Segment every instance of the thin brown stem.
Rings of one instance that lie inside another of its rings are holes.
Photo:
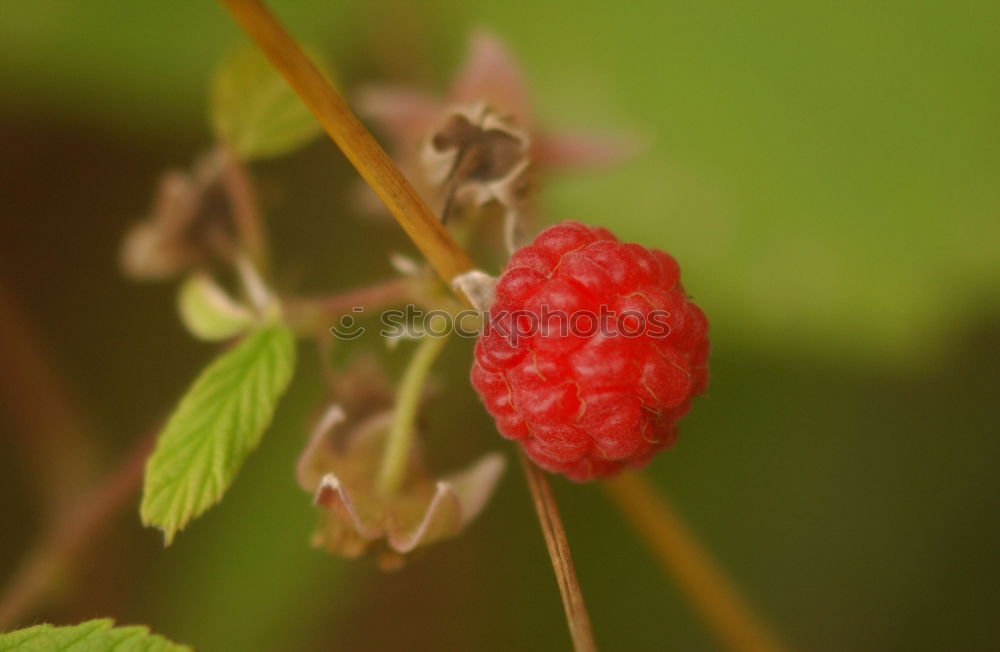
[[[446,284],[450,285],[457,276],[473,268],[472,262],[362,124],[288,33],[259,0],[220,0],[312,111],[327,132],[386,206]],[[588,651],[596,649],[582,597],[573,569],[569,547],[555,503],[544,474],[525,460],[525,467],[560,588],[576,649]],[[467,297],[459,297],[468,304]]]
[[[400,224],[445,282],[449,283],[458,275],[473,268],[472,263],[388,156],[295,41],[259,0],[220,0],[236,21],[255,42],[314,114],[323,127]]]
[[[269,266],[269,252],[255,190],[245,165],[231,149],[223,145],[218,145],[222,160],[221,181],[231,207],[233,221],[237,229],[242,243],[251,259],[263,270],[267,270]]]
[[[0,278],[0,393],[0,410],[9,421],[15,443],[28,469],[28,476],[34,481],[46,513],[50,514],[63,508],[68,500],[94,477],[99,456],[86,425],[88,418],[52,356],[14,297]]]
[[[333,340],[330,328],[339,324],[339,320],[346,315],[353,315],[356,308],[372,311],[398,304],[408,300],[417,303],[421,302],[423,292],[415,278],[395,278],[368,286],[330,295],[306,297],[291,297],[282,301],[286,320],[298,334],[314,339],[321,370],[327,385],[332,390],[336,385],[336,376],[329,363]]]
[[[755,614],[736,588],[701,545],[670,503],[643,475],[635,472],[627,472],[602,483],[604,488],[650,549],[665,572],[672,576],[702,619],[728,649],[743,652],[776,652],[785,648],[761,618]]]
[[[520,451],[520,458],[526,475],[548,551],[553,565],[573,643],[575,652],[593,651],[597,649],[590,621],[573,563],[567,537],[547,478],[544,472],[528,460],[524,453]]]
[[[153,447],[153,437],[149,436],[142,440],[114,471],[100,484],[73,504],[69,505],[49,527],[23,560],[3,591],[0,601],[0,631],[6,631],[19,622],[34,609],[45,596],[57,577],[70,567],[91,541],[109,521],[128,505],[130,498],[139,490],[145,461]]]
[[[369,311],[400,304],[406,301],[418,301],[420,292],[416,280],[409,278],[395,278],[333,295],[307,297],[293,297],[285,300],[283,306],[287,320],[299,331],[305,333],[318,332],[336,324],[337,320],[344,315],[351,314],[357,307]]]

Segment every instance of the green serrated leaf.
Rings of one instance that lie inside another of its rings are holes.
[[[245,48],[234,52],[224,59],[213,80],[211,88],[210,117],[212,127],[217,137],[228,144],[245,160],[267,158],[286,154],[306,144],[322,131],[319,123],[265,57],[255,49]],[[311,57],[324,72],[328,69],[317,56]]]
[[[125,652],[190,652],[192,648],[172,642],[153,633],[146,626],[129,626],[115,627],[112,619],[96,619],[72,626],[57,626],[43,624],[0,635],[0,652],[16,650],[22,652],[102,652],[106,651]]]
[[[168,546],[177,532],[217,502],[231,483],[245,458],[257,445],[273,414],[277,401],[291,378],[295,360],[294,337],[286,326],[274,325],[251,333],[206,368],[181,400],[159,437],[155,449],[146,466],[141,513],[143,523],[161,528]]]
[[[200,272],[195,272],[182,285],[178,294],[178,309],[183,323],[191,334],[202,340],[213,341],[228,339],[246,331],[251,328],[255,320],[253,313],[245,306],[238,303],[231,297],[209,276]]]

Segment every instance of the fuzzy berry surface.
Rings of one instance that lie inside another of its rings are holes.
[[[609,231],[569,221],[548,228],[512,256],[498,282],[489,320],[476,344],[471,380],[502,435],[520,443],[528,456],[541,467],[579,482],[612,475],[624,468],[644,466],[655,453],[672,445],[676,438],[678,421],[689,411],[692,397],[707,388],[709,347],[706,316],[688,298],[680,282],[677,262],[664,252],[618,241]]]

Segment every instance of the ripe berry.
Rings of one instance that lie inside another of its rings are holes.
[[[516,251],[499,279],[488,322],[476,345],[471,380],[503,436],[520,442],[528,456],[541,467],[579,482],[610,475],[627,466],[644,466],[657,451],[669,447],[676,438],[676,422],[689,411],[691,398],[706,389],[708,374],[707,320],[701,310],[688,300],[679,281],[679,266],[667,253],[619,242],[609,231],[569,221],[546,229],[531,244]]]

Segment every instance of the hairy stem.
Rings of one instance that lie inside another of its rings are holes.
[[[636,472],[626,472],[604,482],[603,487],[651,550],[664,571],[674,578],[682,592],[708,626],[728,649],[743,652],[774,652],[785,649],[773,633],[743,598],[739,592],[700,544],[672,506],[643,475]]]
[[[543,471],[529,461],[522,450],[519,455],[527,478],[550,557],[552,561],[575,651],[580,652],[596,651],[597,649],[589,617],[577,577],[565,531],[558,512],[555,508],[555,501],[549,484]]]
[[[416,351],[410,361],[398,389],[390,428],[377,481],[378,490],[384,495],[392,495],[399,489],[403,481],[412,446],[415,421],[424,385],[434,362],[448,338],[446,337],[425,336],[420,342]]]

